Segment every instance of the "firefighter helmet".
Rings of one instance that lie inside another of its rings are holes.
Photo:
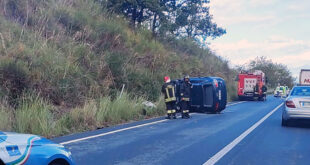
[[[170,81],[170,77],[169,76],[165,76],[164,79],[165,84],[166,83]]]

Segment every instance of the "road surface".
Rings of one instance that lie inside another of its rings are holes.
[[[265,102],[252,101],[231,103],[221,114],[192,114],[192,119],[185,119],[167,120],[160,118],[132,123],[99,130],[61,137],[53,139],[53,141],[63,144],[71,151],[74,159],[78,165],[115,164],[133,165],[144,164],[172,164],[183,165],[194,164],[192,165],[209,164],[234,164],[238,165],[243,164],[269,164],[273,165],[278,164],[309,164],[310,160],[310,126],[298,125],[291,127],[281,127],[281,115],[283,107],[283,99],[269,96]]]

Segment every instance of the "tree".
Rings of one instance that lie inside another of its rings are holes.
[[[177,10],[176,21],[175,23],[177,28],[176,31],[178,35],[180,35],[194,38],[198,36],[210,36],[214,38],[221,35],[225,34],[227,32],[223,29],[216,26],[218,25],[212,22],[212,15],[210,15],[209,11],[209,7],[206,5],[210,2],[209,1],[203,0],[183,0],[182,2],[177,5]]]
[[[158,2],[157,1],[149,0],[108,0],[107,5],[108,8],[112,9],[112,11],[117,13],[122,14],[129,18],[132,26],[135,27],[137,26],[135,25],[141,25],[141,23],[150,18],[153,14],[152,9],[154,10],[154,6],[158,6]],[[152,2],[156,2],[155,4]]]
[[[210,37],[215,38],[220,36],[226,33],[226,30],[222,28],[217,26],[217,24],[212,21],[213,17],[209,12],[209,8],[208,6],[209,0],[108,0],[107,4],[108,8],[117,13],[122,14],[129,18],[132,26],[135,27],[147,22],[146,26],[155,34],[160,34],[161,36],[172,35],[179,37],[197,38],[200,37],[205,38]]]
[[[267,57],[262,56],[260,57],[256,57],[255,60],[252,60],[249,65],[248,67],[252,70],[261,70],[265,73],[267,78],[268,78],[268,83],[269,83],[271,87],[276,87],[279,83],[282,85],[286,85],[290,87],[292,87],[294,84],[295,79],[293,78],[291,73],[287,67],[286,65],[274,63],[273,64],[272,60],[265,58]]]

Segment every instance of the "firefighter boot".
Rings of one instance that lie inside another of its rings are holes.
[[[171,110],[167,110],[167,115],[166,119],[171,119],[172,114]]]
[[[176,119],[176,110],[172,110],[171,118]]]
[[[186,113],[186,118],[190,118],[189,112]]]
[[[183,110],[182,113],[182,119],[185,119],[186,117],[186,111]]]
[[[189,114],[189,110],[183,110],[182,114],[182,118],[185,119],[186,119],[190,118]]]

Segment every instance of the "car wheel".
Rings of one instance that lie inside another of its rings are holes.
[[[58,159],[54,160],[50,163],[47,165],[69,165],[69,164],[66,160],[62,159]]]

